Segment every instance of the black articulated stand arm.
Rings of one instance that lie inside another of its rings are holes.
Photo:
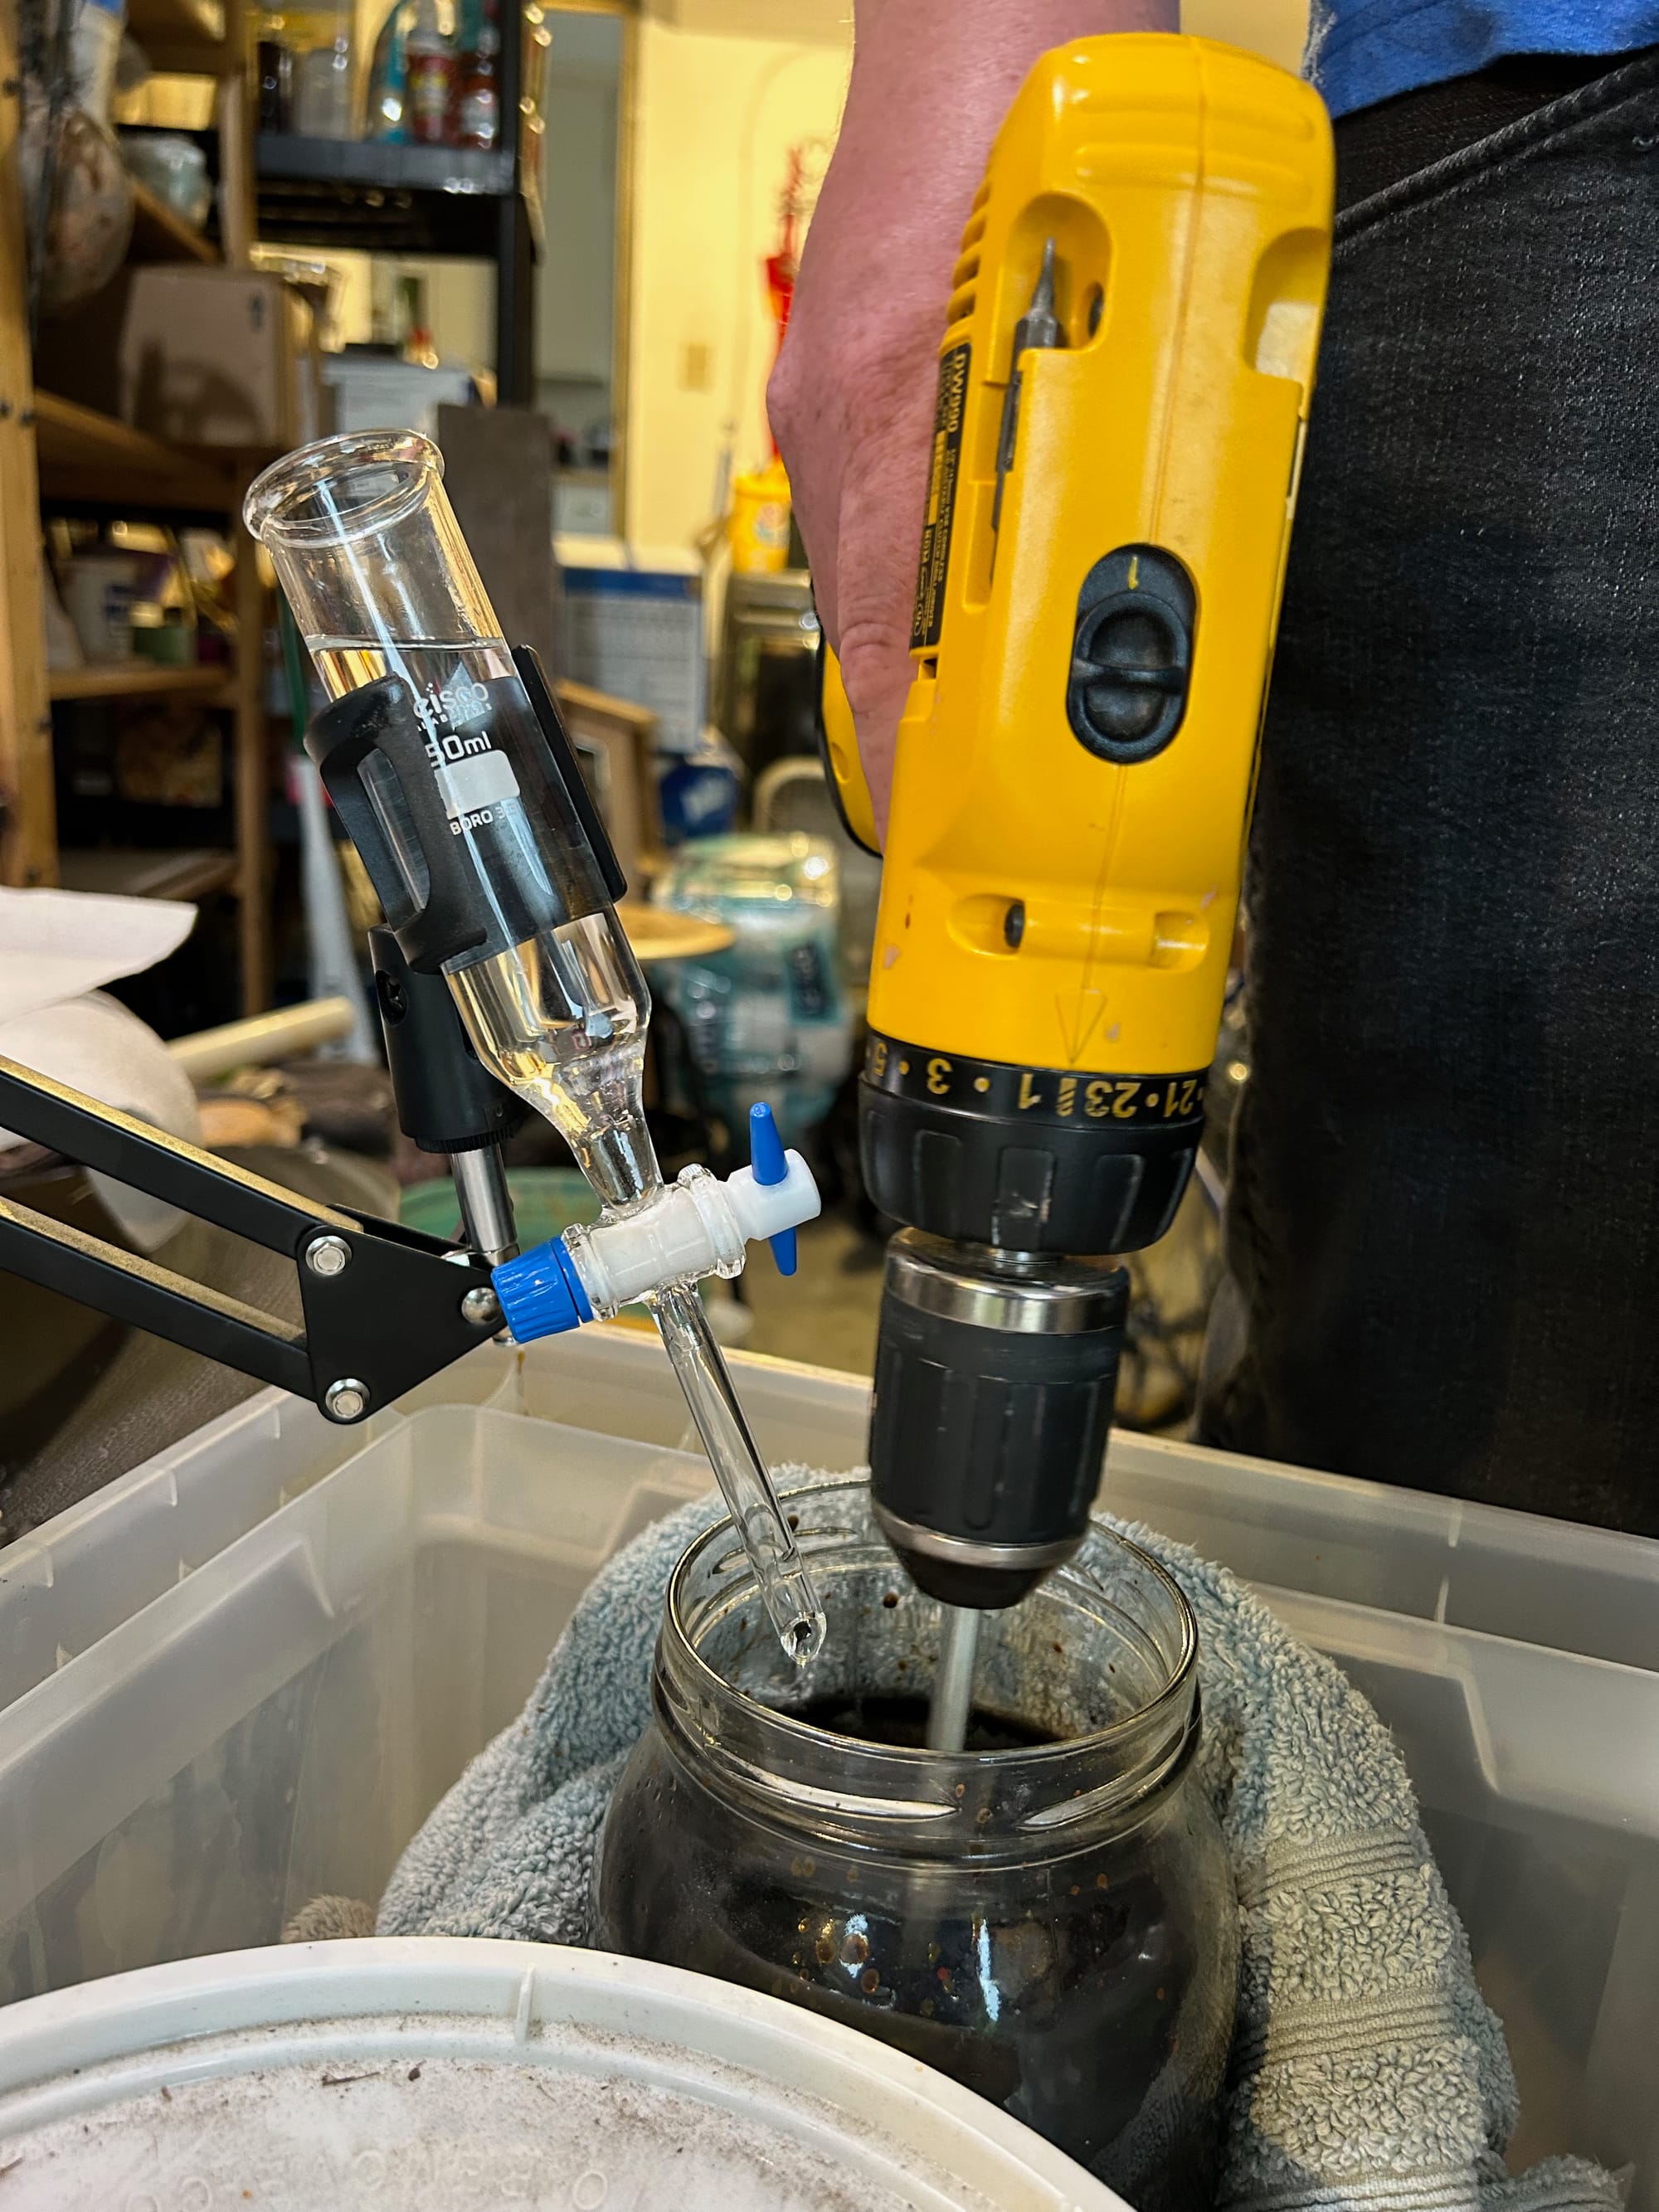
[[[270,1250],[293,1257],[305,1320],[300,1328],[25,1207],[0,1199],[0,1268],[313,1401],[333,1421],[356,1422],[465,1353],[501,1326],[487,1261],[395,1224],[315,1204],[15,1063],[0,1058],[0,1126]]]
[[[500,1148],[527,1110],[477,1059],[441,970],[501,928],[500,897],[460,848],[408,684],[388,675],[334,702],[313,720],[305,742],[374,881],[387,923],[370,933],[376,990],[401,1127],[422,1150],[449,1158],[471,1249],[457,1249],[398,1224],[315,1204],[21,1066],[0,1059],[0,1126],[295,1261],[304,1326],[294,1325],[15,1203],[0,1200],[0,1268],[314,1401],[331,1420],[356,1422],[463,1355],[502,1326],[490,1268],[517,1253],[512,1202]],[[530,871],[531,904],[514,915],[527,934],[552,920],[604,910],[626,887],[534,654],[515,648],[514,683],[527,692],[544,743],[520,759],[548,840],[549,875]],[[411,839],[418,851],[414,890],[399,854]]]

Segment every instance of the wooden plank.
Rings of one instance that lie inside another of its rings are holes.
[[[217,0],[129,0],[126,26],[157,74],[218,76],[237,64],[239,56],[228,34],[225,8]]]
[[[193,228],[139,181],[134,179],[134,226],[128,261],[143,264],[195,262],[216,265],[221,258],[218,249],[200,230]]]
[[[18,151],[19,100],[10,95],[0,100],[0,877],[12,886],[48,884],[56,880],[56,825],[52,737],[42,617],[42,568],[27,295],[27,267]],[[15,92],[18,75],[16,0],[0,0],[0,78]]]
[[[226,73],[218,88],[215,113],[219,136],[219,220],[224,260],[234,268],[250,267],[256,227],[257,198],[254,179],[250,82],[245,69]],[[240,8],[234,7],[239,46],[242,41]]]
[[[257,201],[253,152],[256,85],[247,65],[257,34],[249,21],[246,0],[222,0],[226,42],[236,60],[223,74],[218,90],[216,118],[219,133],[218,224],[224,259],[232,268],[250,268],[257,228]]]
[[[167,666],[140,660],[49,672],[49,696],[55,701],[178,696],[201,696],[214,703],[230,703],[231,681],[229,671],[222,665]]]
[[[635,702],[623,700],[580,683],[562,679],[555,686],[559,706],[574,713],[599,715],[630,727],[649,738],[654,738],[657,718],[653,711]]]
[[[110,416],[47,392],[37,392],[33,403],[40,488],[51,498],[89,501],[109,509],[123,504],[228,512],[237,498],[232,459],[176,447]]]
[[[239,875],[236,854],[218,848],[145,849],[100,848],[82,849],[65,848],[60,854],[60,877],[64,888],[82,891],[190,901],[234,888]]]

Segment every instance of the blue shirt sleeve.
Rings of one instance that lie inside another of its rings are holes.
[[[1659,0],[1313,0],[1305,67],[1334,118],[1411,90],[1477,71],[1504,56],[1529,52],[1613,57],[1659,42]]]

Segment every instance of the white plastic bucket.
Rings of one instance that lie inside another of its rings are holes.
[[[526,1943],[408,1938],[315,1944],[212,1956],[119,1976],[28,2001],[0,2012],[0,2161],[7,2212],[212,2212],[251,2203],[260,2211],[493,2212],[505,2203],[568,2212],[1128,2212],[1120,2198],[998,2107],[870,2039],[776,2000],[674,1969],[599,1953]]]

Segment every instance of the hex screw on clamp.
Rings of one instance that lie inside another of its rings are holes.
[[[337,1277],[349,1266],[351,1257],[350,1246],[338,1235],[328,1234],[315,1238],[307,1246],[305,1255],[306,1263],[313,1273],[325,1278]]]
[[[356,1421],[368,1411],[370,1395],[367,1385],[355,1377],[343,1377],[336,1380],[327,1388],[324,1401],[325,1410],[335,1419],[346,1423]]]

